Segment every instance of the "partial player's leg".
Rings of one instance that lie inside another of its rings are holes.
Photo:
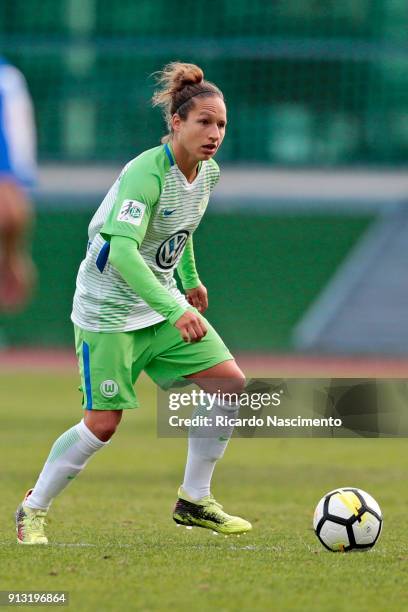
[[[220,392],[236,394],[238,398],[245,385],[245,377],[221,339],[210,324],[206,320],[207,334],[199,343],[190,344],[183,342],[175,328],[166,323],[159,328],[155,341],[156,357],[145,367],[146,371],[159,385],[163,382],[183,378],[191,378],[205,390],[210,393]],[[202,432],[197,427],[189,429],[188,454],[184,480],[179,490],[179,498],[174,511],[173,518],[179,524],[209,528],[221,533],[242,533],[251,529],[250,523],[241,518],[228,515],[222,511],[222,507],[213,498],[210,491],[211,478],[217,461],[222,457],[234,428],[226,423],[226,427],[215,426],[211,432],[208,427]],[[232,418],[238,414],[238,407],[236,403],[226,406],[214,406],[212,413],[213,418],[216,414],[228,415]],[[197,410],[198,414],[206,410],[208,406],[200,406]]]
[[[240,517],[230,515],[223,511],[223,507],[215,500],[210,491],[211,480],[217,461],[222,458],[233,432],[233,425],[227,425],[201,428],[200,427],[190,428],[189,435],[187,460],[183,484],[179,489],[178,498],[173,515],[174,520],[179,524],[210,528],[217,532],[227,535],[244,533],[252,529],[251,523]],[[245,386],[245,379],[244,375],[234,360],[228,360],[215,366],[189,376],[204,390],[208,393],[224,393],[238,398]],[[238,417],[238,405],[233,401],[225,405],[215,404],[210,414],[214,424],[218,415],[228,419]],[[199,407],[196,414],[202,412],[203,408]]]
[[[45,517],[53,499],[82,471],[91,457],[100,449],[107,445],[114,433],[121,419],[123,409],[136,407],[137,403],[132,382],[132,338],[125,334],[100,334],[76,329],[76,345],[79,362],[83,394],[83,405],[85,412],[83,420],[66,431],[55,441],[41,473],[33,489],[29,490],[16,512],[17,541],[22,544],[47,544],[47,539],[44,533]]]
[[[27,247],[27,229],[31,226],[32,216],[31,205],[22,189],[13,181],[1,175],[0,180],[0,237],[2,245],[0,257],[0,310],[11,311],[19,308],[24,305],[32,290],[35,280],[35,268]]]
[[[86,414],[83,420],[62,434],[55,442],[34,488],[27,492],[23,501],[17,509],[16,516],[17,542],[23,544],[47,544],[47,539],[44,532],[45,520],[46,515],[53,499],[63,491],[66,487],[84,468],[94,453],[107,444],[114,432],[121,416],[121,412],[107,411],[114,414],[97,413],[92,415],[92,419]]]
[[[187,464],[182,488],[190,498],[199,499],[210,495],[210,484],[216,461],[222,458],[233,432],[233,426],[226,425],[225,427],[214,426],[212,437],[208,427],[190,429]],[[228,360],[202,371],[185,377],[191,378],[207,393],[215,393],[219,392],[231,394],[234,399],[239,397],[245,385],[245,379],[244,375],[234,360]],[[221,406],[216,403],[209,414],[214,423],[217,416],[234,418],[238,416],[238,404],[234,402]],[[195,414],[200,415],[207,407],[198,407]],[[199,436],[201,431],[203,437]]]

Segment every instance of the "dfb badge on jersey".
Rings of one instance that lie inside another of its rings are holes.
[[[125,199],[122,204],[118,215],[116,220],[130,223],[137,226],[140,226],[143,218],[146,206],[145,204],[135,200]]]

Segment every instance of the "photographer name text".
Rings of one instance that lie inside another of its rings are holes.
[[[289,428],[300,428],[321,427],[330,428],[343,426],[342,419],[330,417],[328,418],[307,418],[299,416],[282,418],[275,415],[268,415],[265,417],[254,416],[242,418],[225,415],[216,415],[215,417],[199,415],[191,418],[180,417],[172,414],[169,418],[169,425],[172,427],[195,427],[206,428],[231,426],[238,427],[258,427]]]

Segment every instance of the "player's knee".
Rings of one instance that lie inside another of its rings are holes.
[[[92,433],[100,440],[104,442],[108,441],[114,434],[119,424],[121,415],[119,414],[107,414],[101,413],[97,414],[93,412],[90,416],[88,413],[85,417],[85,423]]]
[[[222,381],[222,385],[221,392],[226,393],[233,394],[238,396],[244,391],[246,383],[245,377],[241,370],[237,369],[229,378]]]
[[[233,379],[233,383],[235,391],[239,396],[244,390],[246,385],[246,379],[244,374],[240,371],[241,372],[236,374],[238,375]]]
[[[102,424],[94,425],[91,430],[98,439],[104,442],[108,441],[114,434],[117,428],[117,425],[108,423],[106,424]]]

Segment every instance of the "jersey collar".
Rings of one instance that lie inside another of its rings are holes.
[[[176,165],[174,155],[171,147],[169,143],[165,143],[164,146],[165,152],[169,160],[170,164],[170,166]]]
[[[193,182],[194,183],[189,183],[182,172],[179,169],[177,165],[172,147],[170,143],[165,143],[164,145],[164,149],[170,163],[170,166],[176,166],[176,167],[183,178],[184,179],[186,184],[189,185],[195,184],[195,182],[199,175],[202,167],[202,161],[199,161],[197,175]]]

